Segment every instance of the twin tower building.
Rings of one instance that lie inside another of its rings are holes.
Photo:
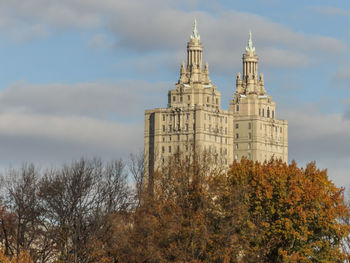
[[[194,152],[205,152],[213,154],[225,165],[233,164],[234,159],[238,161],[243,157],[255,161],[263,162],[272,158],[288,162],[288,124],[286,120],[276,120],[276,104],[265,91],[263,74],[258,72],[258,57],[253,46],[251,32],[249,36],[249,40],[243,56],[243,72],[237,74],[235,92],[229,104],[229,110],[221,109],[221,95],[217,88],[211,81],[209,75],[209,68],[207,62],[203,68],[202,57],[203,48],[195,20],[193,32],[187,45],[187,64],[181,63],[180,76],[175,88],[168,91],[168,103],[166,108],[158,108],[145,111],[145,135],[144,139],[145,159],[145,168],[146,174],[150,174],[158,167],[166,164],[168,158],[176,153],[180,152],[184,158],[190,158]]]

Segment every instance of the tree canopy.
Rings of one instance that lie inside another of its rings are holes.
[[[295,162],[288,164],[275,160],[261,164],[244,159],[233,163],[227,170],[215,157],[203,154],[192,156],[190,161],[175,154],[167,164],[153,174],[152,189],[146,189],[142,157],[133,156],[127,166],[123,161],[105,163],[97,159],[89,160],[83,159],[58,169],[41,171],[33,165],[25,165],[20,169],[10,170],[3,184],[0,214],[0,239],[3,249],[0,254],[0,262],[59,262],[102,262],[106,263],[127,262],[190,262],[194,263],[205,262],[224,263],[233,262],[349,262],[349,207],[344,201],[344,189],[336,187],[328,178],[326,170],[319,170],[313,162],[300,169]],[[134,180],[128,179],[127,174],[131,175]]]

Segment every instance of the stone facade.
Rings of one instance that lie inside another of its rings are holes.
[[[288,162],[288,124],[286,120],[276,120],[276,104],[265,92],[263,74],[258,77],[258,57],[253,46],[250,32],[248,45],[243,56],[243,73],[238,73],[236,81],[236,91],[230,103],[229,110],[221,109],[221,95],[209,77],[209,67],[207,63],[202,67],[202,55],[203,49],[195,22],[193,32],[187,45],[187,64],[182,63],[180,71],[180,77],[174,89],[168,91],[168,103],[167,108],[159,108],[145,111],[145,136],[144,140],[145,154],[145,172],[150,175],[156,168],[166,163],[166,158],[177,152],[181,152],[188,159],[194,151],[205,151],[217,155],[225,166],[231,163],[235,160],[239,160],[244,156],[252,160],[261,162],[275,158]]]

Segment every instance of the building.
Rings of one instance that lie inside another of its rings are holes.
[[[218,156],[225,165],[230,164],[235,160],[239,160],[244,156],[249,159],[261,162],[275,158],[288,162],[288,124],[286,120],[276,120],[276,104],[265,92],[263,74],[258,75],[258,57],[253,46],[251,32],[249,36],[248,44],[243,55],[243,73],[237,73],[236,90],[230,103],[229,110],[221,109],[221,95],[217,88],[210,80],[208,62],[203,68],[202,61],[203,47],[197,29],[197,25],[195,20],[193,32],[187,45],[187,64],[181,63],[179,79],[174,88],[168,91],[168,101],[167,108],[158,108],[145,111],[145,136],[144,140],[145,154],[145,170],[147,174],[151,174],[155,168],[159,167],[165,163],[167,158],[177,152],[181,152],[187,158],[195,151],[206,151]]]

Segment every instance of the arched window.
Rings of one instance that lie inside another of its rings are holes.
[[[264,109],[262,109],[262,117],[264,117]]]
[[[269,119],[270,115],[270,110],[268,106],[267,111],[267,116]]]
[[[236,105],[236,110],[238,113],[239,109],[239,105]]]

